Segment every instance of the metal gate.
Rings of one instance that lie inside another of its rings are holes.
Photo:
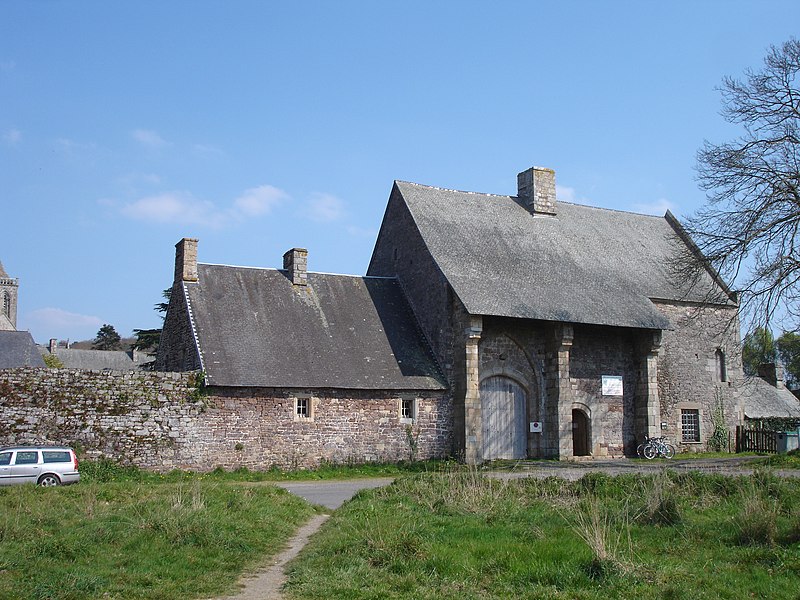
[[[483,448],[483,456],[484,460],[527,458],[526,409],[526,397],[524,389],[512,379],[501,376],[495,376],[486,379],[481,383],[480,390],[482,418]]]

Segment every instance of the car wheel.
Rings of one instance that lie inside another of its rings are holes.
[[[50,474],[43,475],[38,481],[38,484],[42,487],[52,487],[60,485],[60,481],[58,477],[54,475]]]

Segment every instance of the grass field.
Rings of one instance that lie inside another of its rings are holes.
[[[313,512],[308,504],[273,486],[244,487],[239,485],[202,481],[151,484],[135,482],[95,483],[87,481],[70,487],[42,489],[29,485],[0,488],[0,599],[181,599],[213,596],[231,588],[243,566],[252,566],[281,549],[283,543]]]
[[[336,513],[293,565],[287,590],[290,598],[539,598],[590,599],[623,598],[797,598],[800,574],[800,481],[777,479],[767,474],[737,478],[712,475],[663,473],[657,476],[620,476],[590,475],[573,484],[555,479],[498,481],[472,471],[412,475],[387,488],[362,493]]]

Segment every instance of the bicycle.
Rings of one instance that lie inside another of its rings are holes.
[[[664,437],[651,438],[645,434],[645,442],[641,444],[637,447],[637,454],[641,457],[651,460],[657,457],[662,457],[670,459],[675,455],[676,451],[674,446],[666,442]]]

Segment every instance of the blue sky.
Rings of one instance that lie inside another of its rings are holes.
[[[307,246],[311,271],[364,274],[393,179],[479,192],[515,194],[517,173],[532,165],[555,168],[560,199],[636,212],[690,214],[705,201],[694,180],[695,154],[704,139],[720,142],[737,134],[719,115],[721,78],[760,66],[767,47],[799,34],[800,2],[607,2],[376,2],[156,1],[117,2],[6,0],[0,3],[0,194],[3,218],[0,258],[10,276],[20,278],[18,328],[30,330],[36,341],[91,339],[104,322],[123,333],[161,325],[153,306],[172,281],[175,242],[184,236],[198,237],[201,262],[278,267],[285,249]]]

